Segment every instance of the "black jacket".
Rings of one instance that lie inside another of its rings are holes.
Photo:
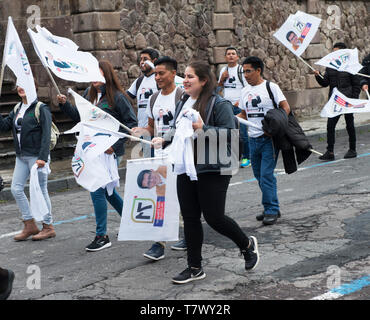
[[[35,117],[35,108],[38,101],[36,99],[26,111],[23,118],[22,123],[20,137],[20,146],[15,126],[15,121],[20,109],[20,106],[17,110],[15,114],[13,109],[5,119],[0,114],[0,131],[4,131],[4,132],[12,130],[15,149],[17,156],[31,156],[38,157],[38,160],[48,161],[50,151],[49,149],[50,145],[51,127],[52,119],[50,110],[46,104],[42,104],[40,107],[40,124]]]
[[[101,87],[101,91],[102,95],[97,105],[101,109],[111,115],[127,127],[132,128],[137,126],[137,118],[130,103],[123,93],[117,91],[114,98],[115,100],[115,107],[109,106],[108,100],[105,93],[105,85]],[[80,116],[76,107],[72,106],[68,101],[63,105],[59,104],[60,109],[71,118],[76,122],[80,122]],[[126,138],[120,138],[112,147],[114,151],[117,156],[122,156],[124,153],[124,145]],[[83,95],[84,98],[88,98],[89,88],[87,88]],[[128,133],[124,128],[120,127],[119,131],[121,132]]]
[[[198,137],[194,141],[194,162],[197,174],[204,173],[221,173],[221,170],[228,170],[229,174],[231,175],[232,164],[231,157],[238,157],[232,153],[231,145],[232,129],[236,129],[236,124],[235,117],[233,113],[233,107],[231,103],[218,95],[212,95],[209,101],[206,109],[206,113],[208,116],[210,110],[212,99],[215,98],[212,112],[210,115],[208,123],[206,123],[206,119],[202,119],[205,123],[201,132],[198,132]],[[176,128],[175,126],[176,120],[184,104],[189,97],[189,96],[185,94],[182,100],[179,101],[176,106],[174,126],[163,138],[166,140],[165,147],[170,144],[175,133]],[[199,145],[200,141],[204,142],[204,147],[200,148]],[[209,143],[216,140],[217,144],[211,144]],[[238,159],[232,159],[239,164]],[[239,140],[235,140],[237,145]],[[230,161],[227,163],[228,158]]]
[[[363,60],[362,65],[364,66],[359,72],[359,73],[364,74],[370,76],[370,54],[368,54]],[[361,77],[360,83],[361,89],[363,85],[370,85],[370,78],[366,77]]]
[[[296,120],[292,112],[288,116],[282,108],[276,108],[275,109],[269,110],[262,121],[264,131],[273,137],[274,148],[282,151],[282,155],[285,172],[288,174],[294,173],[297,169],[297,163],[300,164],[304,161],[311,155],[311,151],[309,151],[312,147],[299,124]]]
[[[343,94],[349,98],[358,99],[361,91],[360,81],[360,77],[356,75],[353,75],[347,72],[340,72],[336,70],[330,68],[326,68],[325,75],[324,73],[323,79],[317,75],[316,78],[317,82],[323,87],[330,87],[329,94],[329,99],[330,99],[332,92],[335,87]]]

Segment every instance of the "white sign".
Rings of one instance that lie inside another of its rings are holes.
[[[132,240],[169,241],[174,241],[178,240],[179,225],[179,215],[180,211],[177,198],[176,183],[176,176],[172,172],[172,166],[166,159],[160,158],[149,158],[143,159],[127,160],[126,178],[124,198],[124,205],[118,239],[119,241]]]
[[[318,18],[300,11],[297,12],[297,13],[288,17],[288,18],[278,31],[274,33],[274,37],[278,40],[294,54],[300,56],[306,49],[314,37],[319,27],[321,21],[322,20]]]
[[[355,75],[364,67],[359,63],[358,53],[358,49],[356,48],[354,49],[343,49],[337,50],[327,55],[321,59],[317,62],[315,64],[330,68],[339,71],[348,72]]]
[[[356,99],[352,99],[347,97],[341,93],[339,91],[337,88],[334,88],[331,96],[329,100],[322,110],[320,114],[321,117],[329,117],[329,118],[348,113],[359,113],[370,112],[370,101],[368,100]]]

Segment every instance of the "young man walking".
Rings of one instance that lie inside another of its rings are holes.
[[[146,110],[146,113],[148,117],[148,123],[146,127],[141,127],[133,128],[134,134],[138,136],[145,135],[145,132],[149,132],[151,136],[161,137],[167,132],[168,132],[173,123],[175,113],[176,103],[182,98],[183,90],[180,86],[176,86],[176,81],[177,61],[169,57],[165,56],[155,61],[155,79],[158,86],[159,90],[150,97]],[[145,257],[156,261],[164,258],[165,242],[155,242],[152,246],[144,255]],[[186,244],[184,240],[181,240],[170,248],[175,250],[186,250]],[[168,149],[155,149],[155,157],[165,157],[168,153]]]
[[[159,54],[156,50],[148,48],[141,51],[140,54],[140,60],[139,65],[143,75],[136,79],[127,91],[127,93],[132,99],[136,98],[138,111],[137,110],[138,126],[141,127],[146,127],[148,123],[148,117],[146,113],[146,109],[150,96],[158,90],[157,84],[155,80],[155,73],[154,62],[159,58]],[[151,149],[150,145],[142,143],[143,153],[143,157],[147,158],[151,157]],[[150,140],[152,137],[144,136],[142,137]]]
[[[239,114],[242,111],[239,107],[239,101],[241,94],[242,89],[249,86],[243,75],[242,66],[238,64],[239,58],[236,48],[232,47],[228,47],[225,52],[225,58],[228,65],[221,69],[219,78],[218,83],[218,87],[223,89],[223,97],[227,100],[231,102],[233,106],[233,111],[235,115]],[[242,138],[243,142],[243,150],[242,159],[240,167],[246,167],[250,166],[250,162],[248,133],[247,126],[243,124],[240,124],[240,134]]]
[[[259,128],[252,127],[248,127],[250,154],[253,172],[256,179],[262,192],[262,205],[265,207],[263,213],[256,216],[257,221],[263,221],[263,225],[270,225],[275,224],[280,215],[279,203],[277,193],[277,185],[274,170],[276,166],[278,154],[275,151],[273,144],[272,138],[266,135],[262,128],[262,121],[267,112],[274,108],[273,98],[277,106],[283,109],[288,115],[290,112],[290,107],[284,95],[278,85],[274,83],[270,83],[263,79],[264,63],[259,57],[248,57],[243,62],[243,70],[245,78],[251,87],[243,88],[239,104],[243,111],[237,116],[248,120]],[[269,89],[271,93],[270,97]]]
[[[316,70],[315,75],[317,82],[323,87],[329,86],[329,100],[330,98],[335,87],[343,94],[349,98],[358,99],[361,91],[360,78],[359,76],[351,74],[347,72],[340,72],[331,68],[327,68],[322,79],[320,76],[320,72]],[[331,161],[335,159],[334,153],[335,135],[335,129],[341,115],[332,118],[328,118],[327,123],[327,150],[325,154],[319,157],[320,160],[327,161]],[[346,128],[349,138],[349,149],[344,156],[345,159],[357,157],[356,146],[356,134],[354,122],[354,117],[353,113],[344,114],[346,124]],[[339,42],[339,43],[334,44],[333,51],[341,49],[345,49],[348,47],[343,43]]]

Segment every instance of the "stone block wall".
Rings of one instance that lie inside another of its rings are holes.
[[[179,63],[179,75],[183,73],[188,62],[198,59],[208,61],[216,73],[225,62],[224,57],[225,48],[231,45],[237,47],[241,60],[248,55],[256,55],[262,58],[266,65],[265,77],[279,84],[299,116],[317,115],[327,98],[327,90],[319,87],[310,69],[279,43],[272,35],[284,22],[288,16],[299,10],[318,16],[322,19],[319,31],[302,57],[311,65],[330,51],[336,41],[344,41],[350,47],[358,47],[360,54],[360,61],[370,51],[369,34],[370,1],[278,0],[129,0],[26,0],[22,1],[2,0],[0,4],[0,35],[0,58],[1,58],[8,14],[12,16],[41,88],[42,94],[52,97],[55,93],[47,76],[34,52],[26,31],[26,21],[32,15],[26,11],[33,5],[39,6],[41,15],[41,24],[55,34],[73,39],[83,50],[91,52],[99,59],[107,59],[112,62],[125,89],[141,74],[137,63],[140,51],[147,47],[156,48],[161,54],[174,57]],[[77,84],[55,79],[62,89],[72,86],[81,88],[87,84]]]

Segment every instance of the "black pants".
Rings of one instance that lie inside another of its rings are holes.
[[[340,115],[332,118],[328,118],[327,123],[327,150],[331,152],[334,152],[335,137],[335,128],[340,117]],[[349,138],[349,148],[355,151],[356,149],[356,133],[354,123],[354,118],[353,114],[344,114],[346,123],[346,128]]]
[[[197,268],[201,267],[201,252],[203,240],[203,230],[201,222],[201,212],[206,222],[215,230],[221,234],[229,238],[241,249],[246,249],[249,244],[249,239],[234,220],[225,215],[225,206],[227,190],[231,177],[214,173],[206,173],[202,174],[198,174],[198,181],[191,181],[189,177],[185,174],[177,176],[177,191],[180,207],[184,222],[184,233],[187,246],[188,266]]]

